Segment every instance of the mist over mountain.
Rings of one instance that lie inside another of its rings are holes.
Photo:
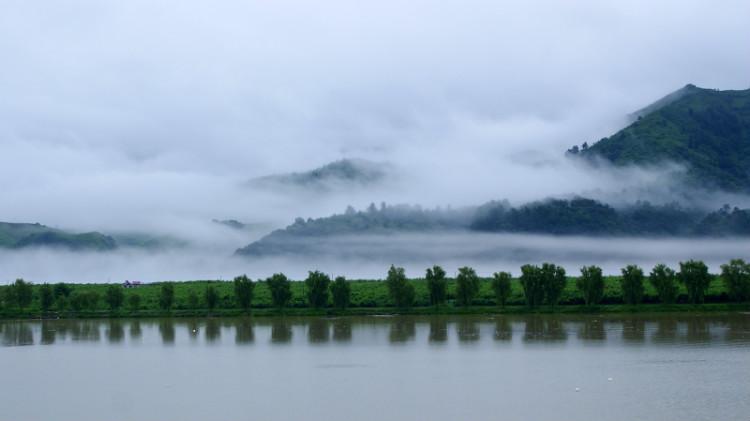
[[[572,154],[587,157],[600,157],[620,166],[635,165],[647,167],[670,163],[686,166],[686,182],[691,186],[707,188],[718,188],[734,192],[750,193],[750,90],[723,91],[699,88],[693,85],[688,85],[636,113],[637,120],[624,129],[587,147],[571,149]]]
[[[387,177],[392,167],[385,163],[378,163],[362,159],[341,159],[308,171],[265,176],[252,179],[246,184],[251,187],[267,189],[304,189],[313,191],[322,192],[338,189],[362,188],[379,183]]]
[[[78,233],[73,233],[45,226],[38,223],[14,223],[0,222],[0,248],[14,248],[18,249],[36,247],[44,247],[63,248],[76,251],[95,250],[101,251],[114,250],[117,246],[117,242],[111,237],[98,232]]]

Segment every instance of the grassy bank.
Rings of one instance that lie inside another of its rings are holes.
[[[542,306],[533,310],[526,307],[522,288],[518,278],[511,281],[511,294],[506,307],[497,307],[489,278],[481,279],[478,293],[468,308],[455,305],[456,289],[455,280],[449,278],[447,286],[448,303],[437,307],[430,306],[427,282],[423,279],[413,279],[409,281],[415,288],[415,305],[407,310],[394,308],[385,282],[378,280],[351,280],[351,304],[345,311],[331,308],[312,309],[306,299],[305,283],[298,281],[291,282],[292,299],[290,305],[283,309],[273,308],[270,291],[264,282],[257,282],[255,286],[251,312],[256,316],[285,314],[290,315],[358,315],[404,313],[413,314],[472,314],[550,312],[569,313],[598,312],[725,311],[747,311],[750,305],[730,303],[724,283],[717,275],[712,279],[707,292],[705,305],[687,305],[687,291],[681,285],[677,303],[672,305],[659,304],[656,292],[649,283],[645,282],[645,293],[643,303],[636,306],[623,305],[619,276],[605,277],[604,297],[600,305],[592,307],[583,306],[583,298],[575,285],[576,277],[568,278],[559,303],[556,307]],[[33,285],[31,303],[23,309],[11,306],[3,306],[0,310],[0,318],[13,318],[61,317],[65,318],[108,317],[201,316],[209,314],[204,297],[207,287],[212,285],[218,294],[217,306],[209,313],[215,316],[233,316],[245,313],[236,303],[233,283],[225,281],[187,281],[170,283],[174,288],[174,304],[169,311],[160,308],[159,300],[162,283],[155,283],[124,289],[125,298],[123,307],[111,312],[104,298],[110,284],[70,284],[71,294],[92,293],[100,298],[89,307],[78,311],[71,310],[70,305],[53,304],[49,312],[42,314],[40,302],[40,285]],[[130,307],[128,297],[134,294],[140,295],[140,302],[137,309]],[[192,306],[189,299],[190,295],[199,296],[198,306]],[[4,296],[7,286],[0,287],[0,296]]]

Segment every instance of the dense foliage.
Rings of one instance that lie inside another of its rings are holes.
[[[440,305],[445,303],[447,298],[447,288],[446,273],[442,267],[436,265],[431,268],[426,269],[425,277],[430,296],[430,304],[434,306]]]
[[[694,260],[690,260],[686,262],[680,262],[680,269],[677,275],[678,280],[686,287],[688,294],[688,301],[694,304],[702,303],[705,298],[705,294],[711,281],[711,277],[704,262]]]
[[[389,294],[395,306],[399,308],[408,308],[413,305],[415,297],[415,290],[413,285],[409,283],[406,277],[404,268],[391,265],[386,278],[386,286],[387,284]]]
[[[652,270],[649,276],[649,280],[652,286],[657,292],[659,300],[664,303],[671,304],[675,302],[677,298],[679,290],[677,284],[675,271],[663,264],[657,264]]]
[[[247,276],[243,274],[243,275],[235,277],[233,281],[234,283],[234,291],[236,300],[239,306],[246,311],[248,311],[251,305],[252,301],[255,284]]]
[[[626,304],[632,305],[639,304],[642,300],[644,292],[644,286],[643,281],[644,277],[643,270],[639,267],[635,265],[629,265],[621,270],[622,273],[621,284],[623,300]]]
[[[283,273],[277,273],[266,279],[266,284],[271,293],[273,305],[278,308],[287,307],[292,297],[290,281]]]
[[[319,271],[310,271],[305,281],[308,301],[312,308],[317,308],[326,307],[328,300],[328,294],[330,281],[331,281],[329,276]]]
[[[350,306],[351,296],[351,286],[344,276],[339,276],[335,278],[335,279],[330,288],[334,307],[341,309],[345,309]]]
[[[632,124],[608,138],[603,139],[589,147],[570,152],[588,157],[601,157],[619,165],[631,164],[654,165],[669,161],[686,165],[688,180],[693,184],[710,187],[716,186],[731,191],[750,191],[750,125],[750,89],[737,91],[721,91],[699,88],[689,84],[671,100],[647,110]]]
[[[604,280],[602,274],[602,270],[599,266],[585,266],[581,268],[581,275],[577,280],[576,285],[583,297],[584,302],[588,306],[596,305],[600,303],[604,294]]]
[[[458,269],[458,274],[456,277],[456,300],[459,305],[466,307],[472,304],[472,302],[479,290],[479,279],[474,269],[469,267],[462,267]]]
[[[507,301],[510,296],[512,290],[511,285],[511,274],[507,272],[497,272],[493,274],[492,283],[492,287],[497,305],[503,307],[506,305]]]
[[[727,288],[729,295],[733,300],[742,302],[750,300],[750,265],[741,259],[733,259],[727,264],[721,265],[721,276]]]

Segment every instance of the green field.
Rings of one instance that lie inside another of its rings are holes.
[[[314,314],[352,314],[413,313],[418,314],[520,312],[533,311],[526,308],[522,289],[518,278],[512,281],[512,293],[505,308],[497,307],[489,278],[482,278],[479,291],[470,307],[460,307],[454,304],[456,285],[455,280],[449,278],[447,287],[448,303],[438,307],[430,306],[427,282],[423,279],[410,279],[410,283],[414,285],[416,294],[414,306],[407,310],[394,308],[385,282],[379,280],[351,280],[351,304],[347,310],[337,310],[329,306],[323,309],[313,309],[307,304],[304,281],[291,281],[292,299],[290,305],[283,309],[273,308],[269,289],[264,282],[256,282],[251,311],[255,315],[293,314],[297,315]],[[159,300],[162,283],[152,283],[133,288],[124,288],[125,298],[122,308],[111,312],[104,298],[109,284],[68,284],[72,289],[72,295],[95,291],[100,298],[93,307],[76,312],[68,306],[61,312],[55,304],[45,317],[147,317],[164,315],[185,316],[204,315],[209,313],[205,302],[205,291],[208,286],[214,286],[219,297],[216,307],[211,311],[211,315],[236,315],[243,312],[235,300],[233,283],[228,281],[187,281],[170,283],[174,286],[174,303],[169,312],[160,308]],[[648,281],[644,281],[645,293],[643,304],[636,306],[623,305],[620,287],[620,277],[612,276],[605,278],[605,290],[602,303],[594,308],[584,307],[582,297],[575,285],[576,278],[570,276],[557,307],[543,306],[532,310],[536,312],[627,311],[651,311],[704,309],[748,309],[748,306],[730,304],[724,282],[718,276],[714,276],[707,291],[705,304],[695,306],[686,304],[686,289],[681,285],[677,305],[659,305],[655,291]],[[30,305],[22,310],[16,307],[4,306],[0,309],[0,317],[11,318],[41,317],[40,304],[40,285],[33,285],[33,297]],[[128,306],[128,297],[135,293],[141,297],[139,308],[135,310]],[[191,307],[188,300],[191,293],[198,296],[198,308]],[[2,286],[0,290],[0,297],[4,296],[8,286]]]

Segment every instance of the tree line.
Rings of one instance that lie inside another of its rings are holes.
[[[713,276],[709,273],[707,265],[698,259],[681,262],[677,271],[663,264],[655,265],[647,276],[638,265],[629,265],[621,269],[619,291],[625,304],[636,305],[642,303],[647,281],[654,288],[661,303],[670,304],[677,302],[680,284],[686,288],[688,303],[702,304]],[[75,291],[71,285],[63,283],[53,285],[46,283],[40,285],[37,292],[39,307],[42,312],[73,310],[77,312],[96,310],[102,300],[113,313],[125,307],[134,312],[142,309],[141,296],[136,290],[126,294],[124,288],[117,284],[108,285],[101,294],[95,290]],[[559,303],[569,280],[564,267],[549,263],[538,265],[522,265],[518,279],[525,304],[530,309],[545,305],[553,308]],[[329,307],[344,310],[350,306],[352,295],[351,283],[342,276],[333,278],[321,271],[310,271],[304,282],[304,300],[309,308],[318,309]],[[277,273],[255,283],[245,275],[234,277],[233,282],[233,305],[248,313],[251,309],[257,283],[264,282],[269,292],[272,306],[280,310],[288,307],[293,300],[292,281],[282,273]],[[730,299],[739,302],[750,301],[750,265],[741,259],[734,259],[721,266],[721,277]],[[391,265],[386,274],[385,283],[392,306],[401,309],[409,309],[415,305],[416,292],[414,282],[407,278],[404,268]],[[583,266],[574,283],[585,306],[596,306],[603,301],[605,290],[605,279],[599,266]],[[481,279],[472,267],[460,267],[455,277],[455,306],[472,307],[479,291]],[[431,306],[439,307],[448,304],[448,280],[446,271],[440,266],[436,265],[426,269],[424,276]],[[22,312],[31,305],[34,295],[32,283],[19,279],[3,289],[2,306],[6,309],[17,308]],[[193,288],[187,294],[187,306],[191,309],[206,308],[210,314],[219,306],[221,298],[216,285],[207,285],[201,295]],[[512,275],[508,272],[495,272],[491,278],[490,285],[497,305],[504,308],[512,294]],[[166,282],[159,284],[158,307],[164,311],[171,311],[175,303],[175,283]]]

